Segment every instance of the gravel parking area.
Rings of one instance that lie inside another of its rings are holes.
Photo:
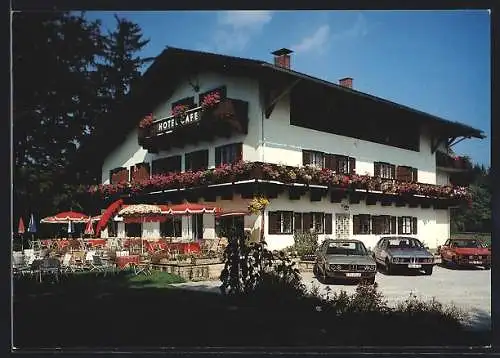
[[[388,276],[381,272],[377,273],[376,281],[380,291],[391,305],[403,301],[409,297],[411,292],[419,298],[426,300],[434,298],[444,304],[453,304],[469,312],[471,318],[469,324],[472,329],[485,330],[491,330],[491,270],[475,269],[453,269],[435,266],[433,274],[429,276],[418,274],[406,273]],[[326,286],[330,287],[332,293],[343,290],[349,293],[355,292],[356,284],[321,284],[313,275],[311,271],[302,273],[304,283],[309,289],[314,285],[319,286],[321,292],[326,294]],[[220,293],[218,287],[221,281],[205,281],[201,282],[191,282],[180,284],[175,284],[174,286],[195,290],[200,290]]]

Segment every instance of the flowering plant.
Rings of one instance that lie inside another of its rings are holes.
[[[152,114],[147,114],[139,123],[139,127],[142,128],[146,128],[153,124],[153,118]]]
[[[178,104],[180,105],[176,105],[172,110],[172,111],[171,115],[175,117],[176,118],[181,118],[185,117],[186,113],[189,108],[187,105]]]
[[[213,91],[215,92],[210,93],[205,96],[204,97],[201,103],[201,106],[203,110],[215,107],[220,101],[220,95],[217,91]]]
[[[248,209],[250,213],[254,214],[258,214],[263,210],[264,210],[267,205],[269,205],[269,200],[262,196],[258,196],[260,197],[254,197],[250,202],[248,206]]]

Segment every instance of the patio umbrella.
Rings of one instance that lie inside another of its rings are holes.
[[[25,232],[25,226],[22,217],[20,217],[18,227],[18,235],[19,233],[21,240],[22,250],[24,253],[23,240],[23,236]]]
[[[72,236],[71,235],[73,232],[73,228],[72,221],[68,221],[68,228],[67,230],[68,236]]]
[[[84,233],[88,235],[93,235],[94,233],[94,231],[92,221],[93,221],[92,218],[90,218],[87,223]]]
[[[32,238],[34,242],[34,235],[36,232],[37,231],[36,222],[35,222],[33,213],[32,212],[30,219],[28,228],[28,232],[32,233]]]
[[[39,222],[44,223],[51,223],[66,224],[70,222],[75,223],[86,223],[90,217],[82,213],[72,211],[68,211],[66,212],[62,212],[55,215],[44,218]]]
[[[126,223],[139,223],[164,221],[166,218],[165,214],[168,212],[168,207],[164,205],[140,204],[134,204],[125,206],[118,213],[119,216],[123,217]],[[143,253],[143,245],[142,234],[141,237],[141,253]]]

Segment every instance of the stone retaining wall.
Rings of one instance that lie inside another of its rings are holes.
[[[179,276],[188,281],[196,281],[219,280],[221,272],[224,267],[224,263],[219,263],[217,264],[203,264],[199,265],[173,264],[158,264],[152,265],[153,269],[170,273],[175,274]]]

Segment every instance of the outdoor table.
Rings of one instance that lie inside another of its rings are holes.
[[[122,256],[116,257],[116,262],[117,266],[121,269],[125,268],[127,265],[130,266],[130,264],[139,264],[140,260],[140,256],[138,255],[131,255],[127,256]]]
[[[34,274],[38,274],[39,282],[42,282],[42,274],[51,274],[55,275],[56,281],[59,281],[60,265],[60,261],[56,258],[45,258],[43,259],[38,259],[34,260],[31,266],[32,271]]]

